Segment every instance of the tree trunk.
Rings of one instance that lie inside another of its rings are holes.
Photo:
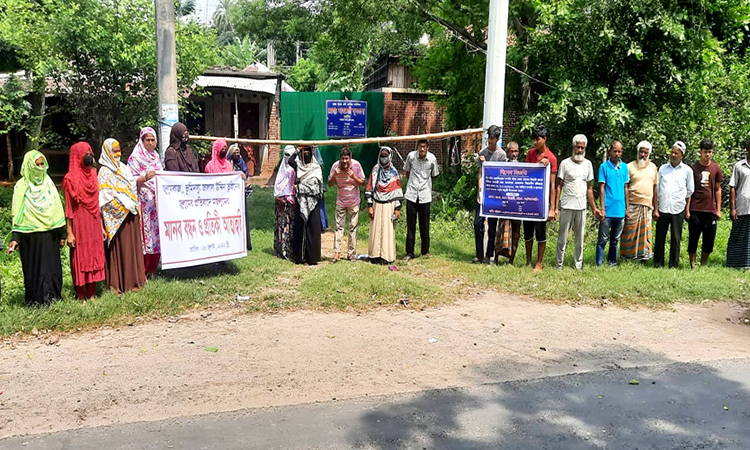
[[[523,77],[522,88],[522,113],[525,114],[530,110],[531,98],[531,90],[530,79],[527,77]],[[524,72],[528,72],[529,62],[529,57],[524,55],[523,62],[523,68]]]
[[[44,86],[43,85],[40,91],[36,89],[28,95],[32,107],[31,116],[36,122],[29,127],[29,133],[26,140],[25,147],[26,152],[38,147],[39,138],[41,134],[42,125],[46,111],[46,102]]]
[[[12,143],[10,133],[10,129],[6,134],[7,151],[8,159],[8,181],[14,180],[14,166],[13,162]]]

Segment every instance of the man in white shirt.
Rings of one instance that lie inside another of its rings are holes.
[[[415,257],[414,253],[416,233],[416,224],[418,219],[421,244],[421,256],[429,256],[430,242],[430,209],[432,197],[432,178],[439,175],[437,159],[428,149],[428,142],[425,138],[418,142],[418,150],[410,152],[405,160],[404,167],[408,181],[405,196],[407,207],[407,222],[406,255],[403,261],[407,261]]]
[[[746,157],[734,165],[729,183],[730,189],[730,217],[733,223],[730,235],[728,240],[726,261],[727,267],[742,269],[750,269],[750,143],[750,138],[745,143]]]
[[[694,181],[692,168],[681,162],[687,149],[683,141],[676,141],[672,148],[670,156],[670,162],[663,165],[659,168],[657,193],[658,197],[658,208],[654,214],[657,219],[655,248],[654,253],[654,267],[664,267],[665,247],[667,231],[670,230],[670,245],[669,268],[675,268],[679,266],[679,262],[682,231],[684,220],[689,217],[690,198],[694,191]]]
[[[587,211],[586,206],[587,199],[595,215],[600,215],[594,200],[593,185],[594,175],[592,163],[585,157],[587,142],[586,135],[578,134],[573,139],[573,155],[560,163],[557,175],[557,193],[556,197],[559,201],[559,215],[560,221],[556,256],[558,269],[562,269],[566,245],[569,232],[572,228],[575,234],[574,267],[578,270],[582,269],[585,228]]]

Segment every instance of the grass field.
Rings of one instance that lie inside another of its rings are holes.
[[[615,268],[594,266],[596,230],[592,220],[587,230],[583,271],[572,270],[572,244],[568,248],[565,270],[553,270],[557,236],[555,223],[548,230],[549,247],[545,259],[545,269],[536,275],[526,266],[522,247],[514,265],[486,266],[468,264],[473,252],[472,213],[462,212],[451,218],[434,218],[431,228],[433,258],[418,258],[408,263],[397,262],[398,271],[362,262],[322,263],[315,267],[296,266],[273,256],[273,200],[271,189],[255,190],[250,211],[254,250],[246,258],[226,264],[164,272],[151,279],[143,290],[118,297],[106,292],[84,306],[74,299],[67,261],[67,250],[63,254],[64,278],[63,300],[48,307],[26,307],[23,298],[23,280],[18,255],[1,256],[2,296],[0,300],[0,335],[6,336],[35,329],[68,330],[81,327],[129,323],[136,318],[170,316],[197,306],[233,302],[238,295],[251,297],[240,304],[249,311],[272,311],[304,308],[325,310],[340,309],[360,310],[385,305],[393,305],[403,298],[409,299],[409,309],[449,302],[473,290],[491,288],[506,292],[531,295],[541,300],[583,303],[606,301],[611,304],[627,306],[638,304],[657,307],[675,302],[701,302],[707,300],[733,300],[750,302],[750,273],[725,268],[726,241],[732,224],[727,219],[720,222],[715,251],[707,267],[689,270],[684,241],[681,269],[654,269],[648,265],[625,263]],[[366,210],[361,213],[358,251],[366,254],[369,221]],[[405,221],[403,217],[398,226],[398,258],[404,255]],[[326,194],[329,222],[332,228],[335,193],[334,189]],[[331,248],[323,247],[324,256],[331,256]],[[5,238],[9,230],[0,222]],[[0,208],[0,217],[8,213]]]

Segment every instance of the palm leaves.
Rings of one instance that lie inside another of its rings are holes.
[[[232,31],[230,12],[234,4],[234,0],[219,0],[215,11],[212,16],[213,22],[220,34],[227,32]]]
[[[236,38],[234,43],[223,48],[221,53],[223,66],[224,65],[242,69],[258,61],[265,56],[266,50],[257,43],[246,36],[241,40]]]
[[[179,18],[191,15],[195,13],[196,9],[196,0],[175,0],[175,17]]]

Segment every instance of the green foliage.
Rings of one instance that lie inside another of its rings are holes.
[[[25,98],[26,93],[17,77],[11,75],[7,80],[3,86],[0,86],[0,123],[4,124],[6,128],[0,128],[0,135],[3,135],[13,129],[19,130],[23,128],[26,120],[31,110],[31,105]]]
[[[0,40],[0,72],[13,72],[21,69],[22,67],[18,60],[18,56],[16,52],[17,49],[13,47],[9,44],[1,39]]]
[[[484,54],[477,52],[469,52],[465,43],[457,39],[438,25],[434,24],[431,26],[433,39],[422,57],[418,58],[414,68],[414,72],[418,79],[418,85],[421,89],[441,91],[446,95],[435,96],[435,100],[445,108],[447,129],[460,129],[481,124],[483,113],[483,103],[485,66],[486,58]]]
[[[235,38],[234,42],[221,49],[221,64],[227,66],[242,69],[264,58],[266,54],[266,49],[262,47],[256,42],[246,36],[241,39]]]
[[[434,214],[432,216],[446,220],[449,220],[461,212],[466,211],[474,212],[478,191],[478,184],[479,168],[478,161],[475,154],[470,153],[463,156],[461,163],[461,169],[460,173],[445,173],[436,179],[433,185],[433,190],[437,192],[439,196],[433,208]]]
[[[196,10],[196,0],[175,0],[175,17],[180,18],[185,17],[194,14]]]
[[[213,25],[215,26],[220,34],[231,32],[233,29],[231,21],[231,10],[234,4],[234,0],[219,0],[212,16]]]
[[[319,23],[315,23],[316,11],[314,6],[302,0],[238,0],[230,10],[230,19],[237,37],[248,37],[265,47],[268,41],[273,42],[278,65],[291,66],[296,63],[297,41],[306,45],[317,40],[319,32]]]
[[[589,153],[600,159],[614,138],[625,142],[625,160],[633,159],[637,142],[644,139],[653,143],[656,162],[666,161],[666,150],[677,139],[685,141],[691,150],[696,150],[701,139],[708,136],[717,142],[717,155],[726,173],[728,162],[734,159],[737,143],[750,134],[750,123],[745,119],[750,113],[748,76],[750,61],[746,52],[750,19],[750,4],[744,0],[729,0],[718,3],[705,0],[689,3],[649,0],[637,3],[608,0],[572,0],[551,2],[532,1],[536,23],[519,49],[519,54],[529,58],[529,72],[555,86],[533,85],[533,106],[523,125],[526,130],[539,123],[545,123],[552,132],[550,147],[568,150],[570,137],[581,132],[589,136]]]
[[[303,92],[313,92],[317,90],[319,85],[323,80],[323,66],[311,59],[303,58],[289,70],[287,74],[287,81],[295,90]]]
[[[106,137],[134,135],[142,123],[155,121],[157,110],[155,27],[153,2],[146,0],[123,0],[116,2],[105,2],[94,0],[28,2],[24,0],[7,0],[5,9],[0,12],[0,37],[18,48],[23,66],[37,74],[52,76],[57,83],[58,94],[64,101],[65,107],[74,117],[72,128],[98,146]],[[217,60],[216,36],[213,31],[194,22],[177,21],[176,28],[178,75],[178,89],[182,91],[191,87],[196,77]]]

